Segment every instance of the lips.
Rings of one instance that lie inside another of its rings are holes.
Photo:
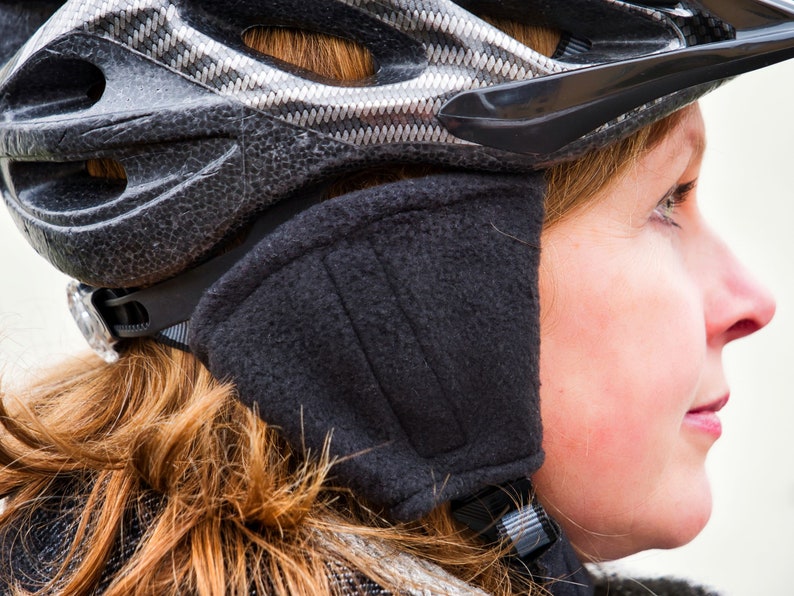
[[[722,427],[721,422],[717,414],[727,403],[729,399],[727,395],[704,405],[694,407],[687,412],[684,418],[685,425],[697,431],[705,433],[716,439],[720,437],[722,433]]]
[[[720,411],[727,403],[729,399],[729,395],[727,395],[705,405],[696,407],[689,410],[687,414],[697,414],[705,412],[711,412],[715,413]]]

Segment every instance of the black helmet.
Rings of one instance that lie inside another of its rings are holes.
[[[301,205],[291,199],[347,173],[386,163],[425,163],[468,170],[522,172],[542,168],[622,137],[695,99],[723,79],[794,55],[794,4],[783,0],[648,0],[641,2],[605,0],[237,0],[221,3],[208,0],[74,0],[67,2],[0,71],[0,160],[3,198],[31,244],[59,269],[90,286],[124,289],[102,299],[116,300],[129,289],[172,282],[160,295],[172,298],[146,304],[144,294],[105,306],[112,336],[149,335],[189,317],[195,296],[235,260],[231,255],[196,274],[186,290],[182,274],[207,260],[277,203]],[[249,49],[240,36],[254,26],[292,27],[346,38],[369,49],[378,67],[373,77],[351,83],[326,80]],[[518,42],[481,17],[501,18],[553,27],[564,33],[554,55],[549,58]],[[42,20],[58,2],[4,4],[3,10],[30,24]],[[112,159],[125,171],[125,180],[109,180],[86,175],[87,160]],[[186,298],[172,300],[177,286]],[[115,308],[127,309],[123,315],[108,315]]]

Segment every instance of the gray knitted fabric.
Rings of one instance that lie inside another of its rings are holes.
[[[28,514],[22,515],[0,531],[0,593],[8,595],[15,584],[29,591],[36,591],[54,576],[74,535],[76,513],[82,508],[82,501],[74,496],[77,486],[72,482],[54,483],[52,493],[38,501]],[[380,558],[396,580],[403,577],[423,586],[407,590],[401,595],[413,596],[484,596],[483,592],[449,576],[437,567],[409,556],[384,550],[383,546],[373,543],[366,543],[360,540],[352,546]],[[135,550],[159,505],[160,498],[150,492],[127,517],[123,532],[113,549],[101,581],[92,594],[101,595]],[[660,596],[716,596],[716,592],[675,579],[638,579],[612,576],[596,577],[595,596],[646,596],[651,593]],[[342,596],[390,596],[391,593],[360,573],[338,564],[329,563],[329,577]],[[569,586],[560,583],[550,586],[551,594],[568,593]],[[576,594],[591,594],[590,588],[582,587]],[[252,587],[251,596],[261,596],[256,589]]]
[[[54,483],[52,493],[38,501],[26,514],[18,516],[13,523],[6,526],[0,532],[0,593],[9,594],[15,586],[35,593],[55,576],[74,537],[77,518],[83,506],[83,498],[73,496],[82,491],[74,481]],[[350,546],[372,556],[376,552],[384,562],[384,566],[398,582],[402,577],[406,585],[413,586],[401,593],[407,596],[486,596],[480,590],[470,587],[431,564],[403,554],[388,551],[379,545],[358,541]],[[121,534],[113,547],[102,577],[93,594],[102,595],[137,548],[162,499],[153,493],[147,493],[134,509],[129,511]],[[338,563],[328,562],[329,579],[342,596],[354,595],[387,596],[391,593],[359,572]],[[250,592],[251,596],[265,595],[253,585]]]

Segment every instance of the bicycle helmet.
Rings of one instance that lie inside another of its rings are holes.
[[[0,69],[0,167],[3,197],[28,241],[55,266],[83,283],[71,289],[79,323],[110,359],[116,339],[152,335],[193,350],[218,378],[233,379],[243,400],[280,428],[291,442],[320,449],[331,427],[339,480],[402,520],[420,517],[441,500],[464,499],[483,486],[531,474],[542,462],[537,394],[537,244],[542,222],[542,169],[623,137],[691,102],[728,77],[794,56],[794,4],[781,0],[349,0],[134,0],[70,0]],[[342,84],[248,49],[241,34],[256,26],[295,28],[343,37],[370,50],[378,69],[371,78]],[[383,163],[429,163],[458,173],[387,185],[319,204],[324,186],[339,178]],[[542,24],[562,31],[561,42],[550,58],[518,42],[483,17]],[[89,159],[112,159],[127,173],[124,180],[93,178],[85,172]]]
[[[68,1],[0,73],[2,125],[0,145],[4,199],[32,245],[62,271],[90,285],[125,288],[151,285],[193,267],[268,208],[304,189],[351,171],[386,162],[418,162],[485,171],[527,171],[570,158],[622,136],[688,102],[719,80],[791,56],[794,9],[790,2],[743,0],[621,2],[617,0],[504,1],[472,0],[307,0],[298,4],[283,0],[238,0],[222,4],[202,0]],[[334,83],[248,49],[240,34],[255,25],[292,27],[344,37],[369,48],[378,66],[374,77],[351,84]],[[524,46],[479,17],[492,16],[546,24],[565,33],[552,59]],[[113,158],[126,170],[127,182],[95,180],[85,175],[85,161],[91,158]]]

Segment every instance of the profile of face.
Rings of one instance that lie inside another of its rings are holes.
[[[672,548],[688,542],[701,531],[711,512],[711,493],[704,466],[707,453],[722,431],[717,413],[728,402],[729,390],[720,360],[723,346],[766,325],[774,314],[774,303],[767,291],[756,283],[707,225],[699,211],[696,186],[706,137],[699,109],[692,106],[670,134],[586,206],[544,233],[540,277],[541,315],[541,404],[546,462],[533,478],[540,500],[556,516],[581,554],[596,560],[609,560],[650,548]]]

